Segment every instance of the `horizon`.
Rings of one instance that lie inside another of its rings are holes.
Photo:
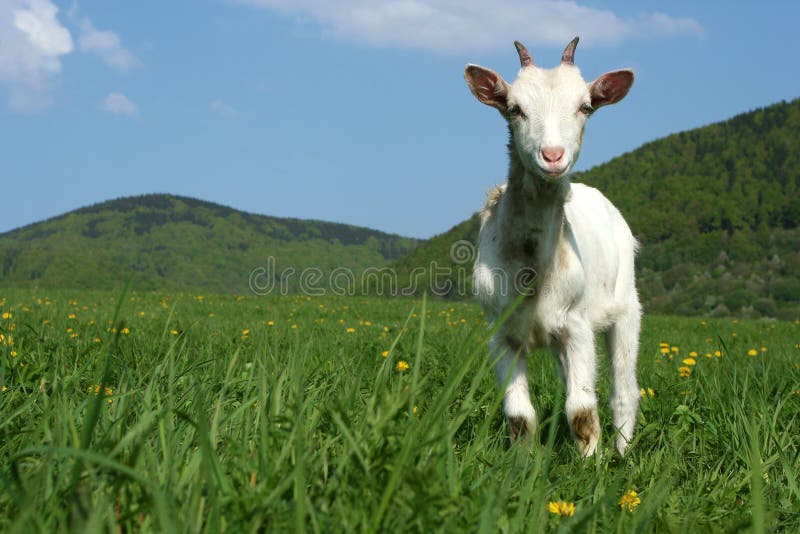
[[[392,236],[426,241],[445,233],[465,222],[472,214],[465,218],[455,222],[450,226],[435,234],[425,237],[418,237],[400,234],[368,226],[356,225],[342,221],[320,219],[312,217],[301,218],[290,216],[278,216],[268,213],[261,213],[238,208],[232,205],[208,199],[173,193],[153,191],[127,195],[104,199],[70,209],[66,211],[50,215],[44,218],[5,230],[0,229],[1,236],[39,224],[63,217],[87,208],[110,203],[120,200],[152,196],[166,196],[186,200],[205,202],[250,215],[279,219],[285,219],[329,224],[353,226],[386,234]],[[600,167],[614,160],[639,149],[648,144],[682,133],[729,121],[739,116],[746,115],[761,109],[785,102],[790,104],[799,98],[780,101],[739,113],[728,118],[691,129],[668,134],[663,137],[647,141],[627,152],[613,156],[610,160],[598,164],[588,169],[574,170],[570,172],[570,177],[575,175],[590,172],[596,167]]]
[[[0,32],[8,43],[0,53],[1,142],[6,148],[3,164],[6,203],[0,222],[0,234],[112,199],[158,193],[189,197],[268,217],[307,219],[364,227],[399,236],[427,239],[453,227],[481,208],[486,190],[506,179],[506,129],[497,114],[473,100],[461,74],[466,63],[483,64],[512,81],[519,64],[511,41],[524,41],[542,67],[555,66],[569,38],[581,36],[575,59],[588,82],[607,70],[632,66],[638,77],[628,98],[591,118],[576,172],[583,172],[663,137],[721,121],[798,96],[800,73],[787,67],[780,50],[800,7],[789,3],[778,13],[750,1],[726,7],[721,16],[713,6],[676,2],[663,11],[645,10],[636,2],[608,3],[503,1],[488,10],[469,1],[459,10],[440,0],[374,2],[368,6],[348,2],[334,10],[317,1],[223,0],[169,5],[90,1],[12,0],[0,8]],[[519,11],[525,19],[507,15]]]

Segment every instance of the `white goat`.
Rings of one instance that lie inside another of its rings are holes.
[[[491,69],[469,64],[464,74],[476,99],[499,110],[507,121],[510,134],[508,149],[510,159],[507,184],[491,190],[481,216],[481,227],[474,273],[474,288],[491,321],[495,324],[522,293],[527,295],[500,326],[490,343],[498,382],[505,388],[504,410],[512,443],[536,429],[536,415],[529,396],[525,357],[536,347],[550,347],[566,385],[566,414],[583,456],[595,454],[601,432],[597,411],[595,332],[605,332],[613,373],[611,403],[619,453],[623,455],[632,437],[639,399],[636,370],[641,309],[635,286],[634,259],[637,244],[621,214],[596,188],[571,183],[568,176],[579,155],[585,123],[595,109],[622,100],[635,79],[632,70],[610,71],[587,85],[573,61],[577,37],[565,48],[560,66],[548,70],[537,67],[526,48],[515,41],[522,68],[511,85]],[[534,285],[521,287],[519,273],[535,272]]]

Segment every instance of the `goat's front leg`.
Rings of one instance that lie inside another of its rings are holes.
[[[595,388],[596,380],[596,354],[592,330],[583,320],[577,319],[570,324],[562,340],[559,356],[566,388],[566,402],[565,411],[574,436],[583,456],[588,457],[595,453],[600,437],[600,429]]]
[[[497,336],[492,340],[492,357],[496,360],[494,370],[500,386],[504,391],[503,407],[506,418],[510,440],[512,444],[522,440],[536,429],[536,415],[530,399],[526,370],[525,357],[521,350],[515,350]]]

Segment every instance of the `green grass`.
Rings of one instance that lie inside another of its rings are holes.
[[[799,324],[645,316],[639,371],[640,386],[654,390],[643,397],[635,441],[624,459],[615,454],[607,400],[610,388],[605,357],[598,386],[604,435],[598,456],[581,460],[563,413],[564,392],[548,352],[534,354],[529,373],[541,427],[531,450],[508,446],[500,402],[484,347],[487,330],[476,305],[435,301],[292,297],[246,298],[188,295],[26,291],[0,293],[0,359],[0,477],[0,531],[9,532],[81,530],[210,531],[503,531],[672,532],[800,530],[800,428],[800,328]],[[548,501],[574,502],[575,516],[560,517],[547,511]],[[617,504],[627,490],[637,491],[642,503],[630,513]],[[691,350],[699,353],[688,379],[677,372]],[[671,358],[660,353],[661,341],[678,348]],[[408,362],[408,370],[397,371],[399,361]]]

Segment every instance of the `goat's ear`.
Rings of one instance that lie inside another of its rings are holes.
[[[494,107],[503,113],[507,112],[507,98],[509,86],[501,76],[492,70],[476,65],[471,64],[466,67],[465,74],[465,78],[471,91],[479,101],[487,105]]]
[[[606,73],[602,75],[589,85],[592,107],[596,109],[602,106],[613,104],[618,102],[625,97],[633,83],[634,79],[634,74],[632,70],[628,69],[624,69]]]

